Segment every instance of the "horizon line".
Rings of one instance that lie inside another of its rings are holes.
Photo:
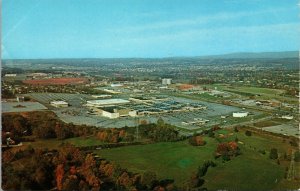
[[[64,59],[161,59],[180,58],[196,58],[207,57],[222,56],[226,56],[234,54],[255,54],[270,53],[274,53],[293,52],[298,52],[298,57],[300,57],[300,50],[287,50],[283,51],[269,51],[255,52],[247,51],[237,52],[233,52],[217,54],[202,55],[192,56],[171,56],[153,57],[61,57],[35,58],[1,58],[1,60],[37,60]]]

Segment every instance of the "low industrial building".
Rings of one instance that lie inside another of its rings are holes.
[[[285,119],[292,120],[294,117],[291,115],[284,115],[280,118]]]
[[[137,116],[137,111],[128,108],[122,107],[100,107],[98,108],[92,108],[92,112],[100,115],[104,117],[107,117],[113,119],[117,118],[122,117],[130,116],[133,117]]]
[[[239,118],[246,117],[248,116],[248,112],[247,112],[241,111],[243,112],[233,112],[233,117]]]
[[[104,99],[108,98],[112,98],[112,95],[103,94],[101,95],[92,95],[92,97],[97,98]]]
[[[16,74],[5,74],[4,78],[5,77],[16,77],[18,75]]]
[[[51,105],[57,108],[59,108],[68,107],[68,103],[64,101],[51,101],[50,104]]]
[[[167,78],[163,78],[162,80],[162,84],[165,85],[170,85],[171,84],[171,80],[173,79]]]

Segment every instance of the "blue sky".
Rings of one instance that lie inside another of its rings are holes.
[[[2,0],[2,58],[99,58],[126,57],[159,57],[182,56],[195,56],[243,52],[281,51],[298,50],[300,45],[299,2],[295,0]]]

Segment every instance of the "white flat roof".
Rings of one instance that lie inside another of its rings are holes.
[[[112,95],[106,94],[103,94],[99,95],[92,95],[92,97],[112,97]]]
[[[240,111],[238,112],[233,112],[233,113],[237,114],[241,114],[250,113],[246,111]]]
[[[67,102],[63,101],[51,101],[50,104],[55,104],[59,105],[62,104],[60,105],[69,104]]]
[[[107,99],[103,100],[93,100],[87,101],[88,104],[99,105],[105,105],[118,104],[129,103],[130,101],[122,99]]]

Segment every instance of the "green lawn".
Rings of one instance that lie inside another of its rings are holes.
[[[160,178],[174,178],[178,184],[182,185],[190,177],[192,172],[197,170],[198,166],[202,165],[205,160],[213,160],[213,153],[215,149],[216,142],[212,139],[208,139],[206,146],[195,147],[188,144],[187,141],[170,143],[160,143],[154,144],[133,146],[121,147],[112,149],[96,151],[96,153],[105,158],[111,161],[115,162],[123,167],[127,168],[131,171],[136,172],[152,171],[156,173]]]
[[[130,171],[135,172],[153,171],[157,174],[159,178],[170,178],[175,180],[176,185],[183,186],[188,182],[192,174],[198,167],[202,165],[205,160],[215,160],[213,156],[217,143],[217,141],[213,138],[204,137],[207,142],[205,146],[196,147],[189,145],[187,141],[171,143],[160,143],[145,145],[123,147],[105,150],[95,151],[99,155],[122,166]],[[253,135],[250,137],[245,136],[243,131],[228,137],[227,140],[234,140],[236,135],[246,145],[240,145],[243,154],[226,163],[222,163],[221,159],[216,159],[217,167],[213,168],[209,168],[208,173],[204,178],[206,182],[204,186],[212,190],[225,188],[230,189],[237,189],[242,190],[248,188],[251,190],[269,190],[276,187],[282,179],[284,175],[284,171],[285,167],[283,165],[279,166],[276,162],[268,158],[268,153],[264,155],[258,153],[258,149],[266,149],[268,152],[271,147],[278,148],[280,152],[284,152],[285,144],[275,139]],[[219,130],[223,134],[231,134],[233,131]]]
[[[202,98],[202,99],[214,101],[222,99],[223,98],[219,98],[215,96],[211,95],[207,93],[201,93],[203,94],[194,95],[195,97]]]
[[[224,163],[219,162],[215,168],[210,168],[207,173],[205,177],[205,181],[204,187],[208,188],[208,190],[216,190],[220,189],[225,190],[270,190],[274,188],[280,181],[284,176],[284,168],[278,165],[273,161],[261,155],[254,151],[242,149],[242,152],[248,154],[243,154],[232,160],[228,162]]]
[[[266,99],[266,100],[270,99],[274,99],[292,104],[298,104],[299,102],[298,98],[294,97],[283,96],[279,95],[285,93],[285,90],[281,89],[261,88],[257,87],[241,86],[230,86],[226,84],[215,84],[211,85],[202,85],[213,89],[214,89],[216,86],[218,90],[228,91],[234,93],[239,94],[243,96],[247,96],[247,94],[251,95],[251,94],[255,95],[260,94],[261,96],[257,98],[262,99]]]
[[[223,89],[233,91],[237,93],[239,92],[244,93],[256,94],[260,94],[261,96],[260,95],[259,99],[265,99],[267,100],[270,99],[274,99],[285,102],[293,104],[298,104],[299,102],[298,98],[288,97],[279,95],[285,92],[285,90],[272,89],[268,88],[249,87],[245,86],[239,86],[241,87],[236,87],[228,89],[226,88]]]
[[[245,135],[245,131],[233,132],[235,131],[229,131],[234,134],[230,136],[229,136],[222,141],[223,142],[230,141],[234,141],[236,137],[237,137],[239,141],[243,142],[245,147],[249,148],[254,149],[257,151],[260,150],[264,150],[268,153],[272,148],[274,148],[278,149],[278,152],[282,154],[282,153],[287,152],[287,148],[291,148],[288,144],[288,140],[286,140],[286,143],[283,143],[283,138],[275,137],[268,135],[258,135],[252,132],[252,136],[247,136]],[[217,131],[217,135],[218,133],[225,134],[229,134],[229,132],[225,133],[223,129]],[[220,140],[222,140],[221,137]]]
[[[252,87],[243,86],[241,87],[236,87],[231,90],[238,90],[238,91],[250,93],[255,94],[279,94],[284,92],[284,90],[272,89],[268,88],[264,88]]]

